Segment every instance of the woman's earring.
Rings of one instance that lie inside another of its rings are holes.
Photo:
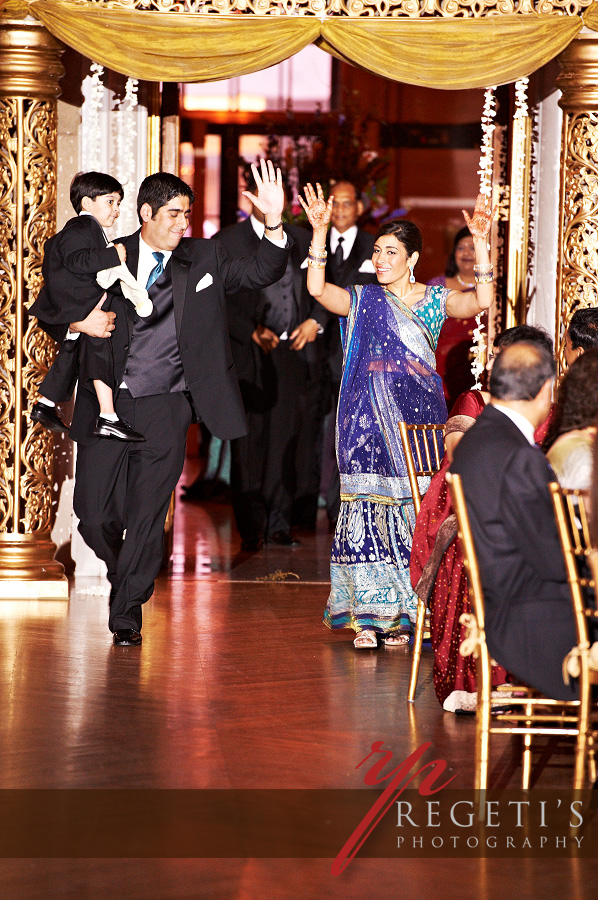
[[[410,266],[409,264],[410,274],[410,278],[409,280],[411,284],[414,284],[416,280],[414,274],[414,266],[412,263]]]

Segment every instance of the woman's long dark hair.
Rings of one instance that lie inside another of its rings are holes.
[[[559,387],[554,416],[543,444],[543,450],[548,450],[560,435],[576,429],[581,429],[595,425],[598,421],[598,350],[588,350],[576,359],[565,375]]]
[[[418,227],[414,223],[407,220],[400,219],[389,222],[382,226],[378,231],[375,237],[375,242],[381,237],[387,235],[393,236],[404,246],[409,257],[415,252],[421,253],[423,245],[422,235]]]
[[[457,246],[462,239],[466,237],[471,238],[472,236],[469,229],[466,225],[458,231],[454,237],[452,249],[447,259],[445,270],[445,277],[450,278],[455,277],[458,273],[458,269],[455,257]]]

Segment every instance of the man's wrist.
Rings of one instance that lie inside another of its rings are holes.
[[[324,327],[316,320],[312,317],[310,317],[308,321],[312,322],[316,325],[317,329],[317,336],[321,335],[324,331]]]

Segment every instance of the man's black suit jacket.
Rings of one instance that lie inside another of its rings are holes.
[[[375,241],[373,236],[359,227],[354,243],[348,256],[344,261],[340,271],[335,271],[332,261],[329,231],[326,244],[328,257],[325,274],[326,281],[344,288],[350,285],[360,285],[375,284],[377,280],[374,272],[359,272],[365,260],[371,260]],[[342,352],[338,317],[328,312],[328,321],[325,327],[324,341],[332,375],[333,381],[340,383],[342,371]]]
[[[266,238],[260,242],[254,255],[232,258],[218,241],[184,237],[173,252],[166,269],[172,280],[175,323],[180,355],[188,387],[196,413],[212,433],[223,439],[239,437],[246,433],[246,422],[228,336],[225,294],[260,288],[279,280],[284,273],[292,240],[288,237],[287,246],[282,249]],[[118,290],[110,293],[110,308],[116,313],[115,326],[111,339],[116,384],[121,382],[125,371],[132,334],[135,314],[132,304]],[[85,445],[94,442],[93,427],[99,411],[95,392],[79,387],[70,432],[71,438]],[[140,231],[121,240],[127,251],[127,265],[133,274],[137,274]],[[53,336],[63,339],[68,324],[65,320],[61,335],[54,330]]]
[[[556,699],[571,699],[574,690],[564,685],[561,672],[562,659],[577,642],[570,595],[548,485],[555,477],[539,448],[532,446],[513,422],[498,408],[487,406],[456,448],[451,470],[461,475],[478,559],[485,598],[487,644],[494,659],[519,678]]]
[[[339,272],[335,272],[332,262],[329,231],[326,244],[328,252],[328,258],[326,270],[326,280],[343,288],[355,284],[369,284],[376,283],[375,272],[359,272],[360,268],[366,260],[371,260],[375,241],[372,235],[359,227],[354,243],[348,256],[344,261],[342,267]]]
[[[44,285],[29,312],[48,326],[60,326],[67,322],[80,321],[88,315],[98,302],[104,292],[97,282],[96,276],[99,271],[119,265],[120,260],[115,247],[107,247],[103,231],[96,219],[89,214],[71,218],[61,230],[46,242],[42,266]]]
[[[263,323],[263,296],[260,290],[251,290],[227,295],[226,299],[229,331],[233,356],[238,375],[241,380],[251,380],[253,376],[254,361],[252,335],[258,325]],[[306,277],[306,263],[311,234],[304,229],[293,225],[285,225],[285,231],[292,237],[293,243],[290,255],[293,273],[294,294],[298,301],[297,325],[311,317],[323,327],[328,319],[328,312],[307,292]],[[260,242],[249,218],[240,223],[226,227],[215,236],[230,254],[255,254]],[[306,358],[315,360],[319,355],[321,338],[306,346],[303,352]]]

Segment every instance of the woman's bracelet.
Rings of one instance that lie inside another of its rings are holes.
[[[317,259],[309,255],[308,256],[308,260],[307,265],[312,268],[319,269],[324,269],[326,266],[326,259]]]
[[[314,247],[313,244],[310,244],[309,249],[309,253],[315,256],[323,257],[327,257],[327,251],[326,247],[320,248]]]
[[[494,280],[493,270],[483,274],[479,274],[475,273],[474,276],[476,284],[492,283]]]
[[[282,219],[278,224],[273,226],[271,225],[264,225],[265,230],[271,231],[275,231],[282,227],[283,225]]]
[[[485,275],[493,272],[493,263],[487,263],[485,264],[474,264],[473,269],[475,275]]]

